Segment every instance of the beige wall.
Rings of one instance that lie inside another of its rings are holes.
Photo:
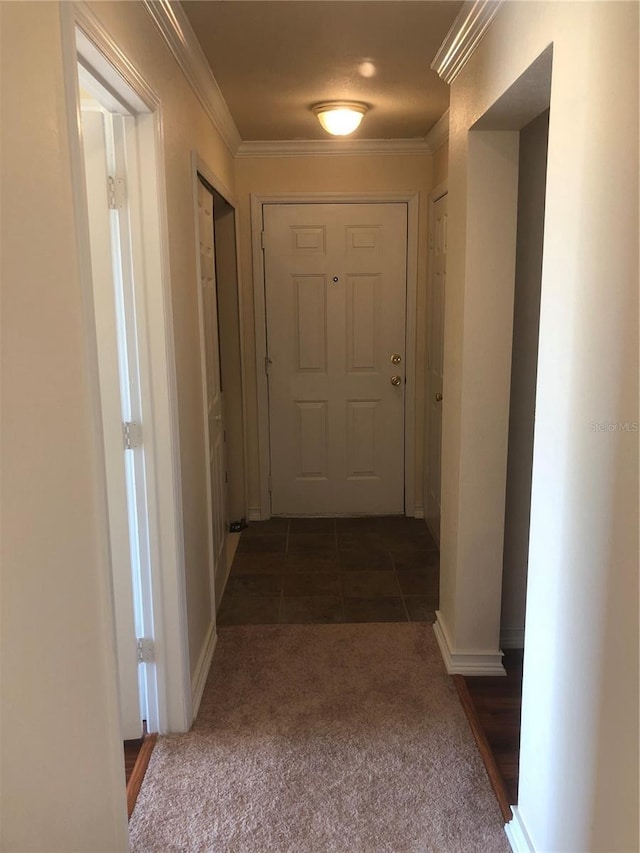
[[[79,280],[71,187],[71,165],[64,92],[58,3],[0,3],[2,19],[2,381],[3,393],[2,442],[2,849],[14,851],[123,851],[127,849],[124,781],[117,705],[113,629],[95,372],[89,333],[88,283]],[[162,99],[169,227],[170,266],[180,418],[190,652],[193,669],[211,619],[207,555],[207,537],[192,187],[189,153],[193,146],[228,185],[233,186],[232,160],[140,4],[95,2],[91,9]]]
[[[433,155],[433,184],[435,188],[447,179],[448,175],[449,157],[448,140],[436,150]]]
[[[500,593],[500,502],[504,510],[504,478],[495,474],[506,462],[504,413],[508,408],[508,387],[500,370],[503,341],[493,334],[504,303],[492,302],[494,268],[503,277],[506,255],[515,250],[515,235],[489,226],[502,223],[500,195],[517,165],[507,163],[504,183],[483,188],[478,166],[490,164],[492,175],[499,175],[505,159],[477,158],[482,135],[468,130],[551,44],[553,52],[529,560],[518,814],[536,851],[632,851],[638,846],[638,433],[597,428],[597,424],[638,423],[638,5],[629,3],[505,3],[471,59],[450,88],[449,259],[446,302],[442,528],[442,607],[456,647],[481,653],[492,638],[495,602],[486,589]],[[495,522],[477,524],[489,515]]]
[[[253,294],[250,203],[250,194],[348,192],[419,192],[419,248],[416,316],[418,333],[416,356],[416,503],[422,506],[422,446],[423,415],[425,300],[427,265],[427,211],[428,195],[433,185],[433,165],[431,155],[367,155],[363,156],[254,158],[240,158],[236,160],[236,186],[240,217],[240,248],[247,390],[249,504],[250,510],[259,506],[257,409],[253,312]]]
[[[68,144],[64,106],[57,4],[2,4],[2,375],[3,405],[2,428],[2,794],[1,845],[4,850],[96,851],[126,850],[126,818],[113,651],[113,628],[110,614],[105,529],[99,514],[105,509],[97,469],[96,414],[86,351],[85,306],[77,269]]]

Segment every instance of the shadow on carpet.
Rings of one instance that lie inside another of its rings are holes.
[[[452,681],[445,673],[431,624],[369,624],[221,627],[215,656],[196,723],[188,734],[159,737],[129,826],[133,853],[273,853],[497,853],[510,853],[500,813]]]

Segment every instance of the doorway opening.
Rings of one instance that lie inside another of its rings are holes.
[[[62,10],[64,26],[65,71],[80,268],[90,315],[89,332],[95,368],[93,375],[101,417],[106,524],[110,557],[122,741],[139,740],[145,720],[148,732],[186,731],[192,722],[184,585],[181,496],[172,329],[169,290],[163,171],[158,140],[160,129],[159,100],[88,13],[76,5]]]
[[[236,207],[229,192],[194,151],[192,158],[196,213],[197,255],[202,374],[203,379],[204,427],[206,451],[208,460],[207,485],[210,526],[210,570],[213,613],[220,605],[240,536],[247,523],[246,455],[244,419],[243,346],[237,251],[237,235]]]
[[[501,588],[499,592],[500,640],[506,677],[456,676],[461,696],[506,821],[511,821],[511,810],[518,800],[519,748],[527,655],[535,652],[525,646],[525,627],[539,334],[543,271],[545,207],[550,110],[552,51],[549,47],[471,129],[469,136],[470,161],[474,176],[483,173],[495,181],[496,195],[503,203],[483,201],[489,230],[483,234],[485,245],[512,273],[503,277],[501,294],[495,291],[493,297],[501,296],[511,315],[510,336],[504,335],[499,356],[503,379],[509,379],[508,392],[500,404],[505,404],[504,481],[504,521]],[[473,203],[483,204],[480,192]],[[496,151],[502,162],[497,166]]]

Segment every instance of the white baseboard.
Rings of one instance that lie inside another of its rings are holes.
[[[252,522],[264,520],[262,518],[261,507],[248,507],[248,521]]]
[[[500,640],[501,648],[506,649],[524,649],[524,628],[506,628],[501,630],[500,635]]]
[[[216,613],[220,606],[228,580],[234,558],[239,544],[241,533],[229,532],[226,535],[225,552],[225,561],[220,563],[216,575],[215,581]]]
[[[436,621],[433,626],[436,637],[448,674],[452,675],[456,674],[472,676],[505,676],[506,672],[502,663],[502,651],[468,650],[457,650],[453,648],[441,611],[436,611]]]
[[[212,622],[209,629],[192,681],[192,723],[197,715],[217,642],[217,635],[215,622]]]
[[[424,507],[422,506],[415,506],[414,511],[414,517],[417,519],[423,519],[425,518],[425,514]]]
[[[513,853],[536,853],[535,848],[517,806],[511,806],[513,816],[512,820],[505,825],[505,832],[511,846]]]

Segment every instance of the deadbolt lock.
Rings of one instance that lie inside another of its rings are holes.
[[[399,364],[402,360],[401,355],[397,354],[393,354],[390,359],[391,363],[395,364]]]

